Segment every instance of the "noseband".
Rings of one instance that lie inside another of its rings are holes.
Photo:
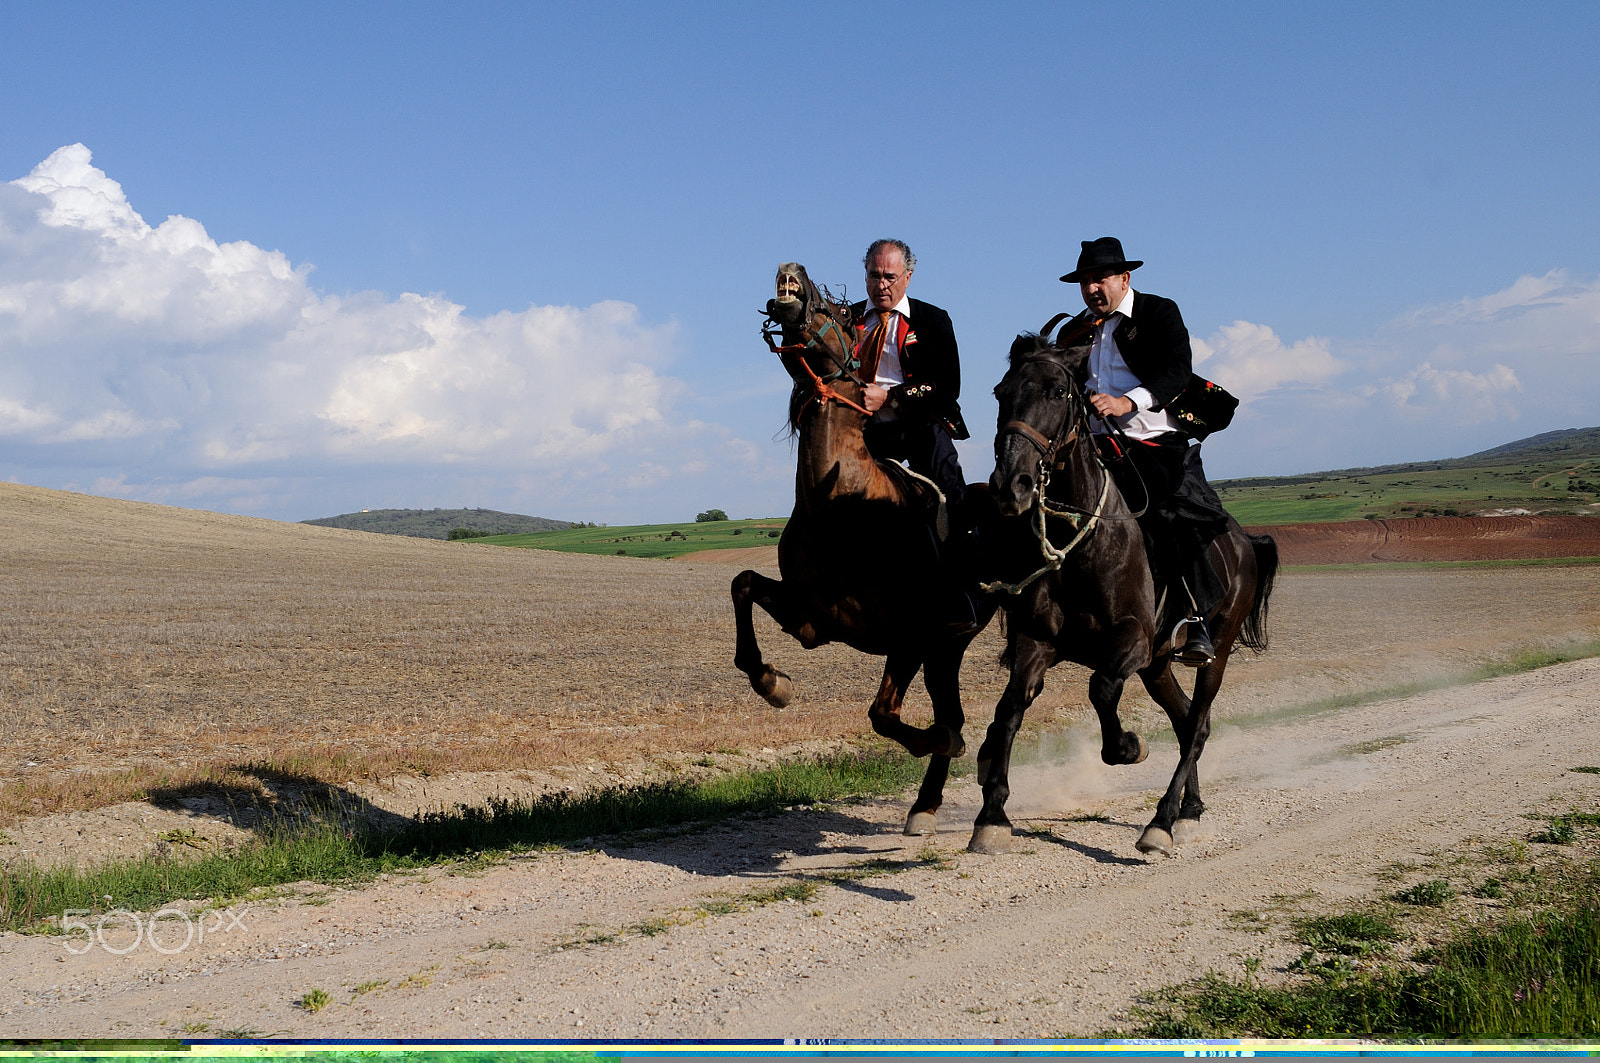
[[[1042,491],[1049,481],[1049,472],[1051,468],[1061,469],[1065,463],[1057,460],[1058,453],[1077,441],[1085,418],[1075,403],[1069,403],[1071,412],[1064,422],[1061,430],[1065,435],[1058,434],[1055,438],[1047,437],[1032,425],[1020,420],[1010,420],[1001,425],[999,430],[1001,435],[1013,434],[1022,436],[1040,453],[1039,474],[1036,478],[1036,496],[1042,498]],[[1052,359],[1042,358],[1027,359],[1033,361],[1047,361],[1054,363]]]

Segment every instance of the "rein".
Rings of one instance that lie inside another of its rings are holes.
[[[774,323],[770,316],[762,325],[761,333],[770,350],[781,357],[786,354],[797,353],[801,356],[795,359],[805,370],[812,382],[819,405],[825,405],[830,399],[868,416],[872,416],[871,412],[831,387],[833,381],[847,378],[861,384],[853,375],[852,371],[859,363],[852,359],[849,364],[842,363],[821,339],[830,330],[834,331],[842,349],[849,349],[852,345],[847,343],[843,331],[835,318],[830,313],[821,328],[813,330],[808,326],[802,329],[803,343],[780,345],[773,341]],[[804,355],[814,348],[820,348],[835,365],[835,370],[825,377],[819,375],[810,365]]]

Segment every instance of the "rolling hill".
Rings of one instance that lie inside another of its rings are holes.
[[[453,528],[466,528],[486,534],[521,534],[569,529],[576,526],[571,522],[483,509],[393,509],[367,510],[330,517],[305,520],[300,523],[361,531],[445,540]]]

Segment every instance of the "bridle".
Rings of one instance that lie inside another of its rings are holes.
[[[860,366],[859,358],[852,355],[843,362],[823,340],[830,331],[834,334],[842,351],[854,351],[835,315],[827,311],[817,311],[810,314],[800,333],[803,342],[781,345],[774,341],[773,334],[782,332],[783,326],[767,311],[761,329],[762,337],[773,353],[777,354],[787,367],[791,361],[784,355],[799,354],[795,359],[811,379],[817,403],[824,406],[830,399],[870,417],[870,411],[836,390],[832,385],[835,380],[848,379],[860,386],[864,386],[854,373]],[[806,355],[814,349],[821,349],[836,368],[825,376],[819,375],[810,365]],[[820,316],[825,319],[820,327],[813,328],[810,322]]]
[[[1016,584],[999,581],[980,583],[980,589],[987,593],[1018,594],[1042,576],[1060,569],[1069,555],[1085,542],[1105,515],[1112,479],[1102,465],[1102,487],[1094,511],[1089,511],[1050,500],[1047,493],[1052,469],[1062,469],[1066,462],[1056,460],[1060,452],[1080,440],[1087,416],[1084,403],[1080,399],[1068,402],[1070,412],[1054,437],[1047,437],[1035,427],[1021,420],[1010,420],[1000,426],[1000,436],[1019,435],[1040,452],[1035,478],[1030,509],[1034,534],[1039,543],[1044,565]],[[1056,547],[1049,539],[1047,525],[1049,517],[1066,521],[1076,532],[1066,546]],[[1042,355],[1022,359],[1021,364],[1031,361],[1047,362],[1059,366],[1055,360]]]

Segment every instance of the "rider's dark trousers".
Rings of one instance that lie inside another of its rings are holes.
[[[863,428],[867,449],[875,458],[907,461],[912,470],[934,481],[944,494],[952,513],[959,509],[965,492],[966,484],[953,441],[944,426],[936,421],[903,416],[887,421],[878,416],[871,418]]]
[[[1192,446],[1184,435],[1172,433],[1148,441],[1126,440],[1096,436],[1111,473],[1131,510],[1146,510],[1139,523],[1145,532],[1150,564],[1159,586],[1162,581],[1172,583],[1182,577],[1202,616],[1219,602],[1225,590],[1208,559],[1207,546],[1226,526],[1226,515],[1205,480],[1197,445]],[[1125,456],[1121,461],[1114,456],[1119,452]]]

